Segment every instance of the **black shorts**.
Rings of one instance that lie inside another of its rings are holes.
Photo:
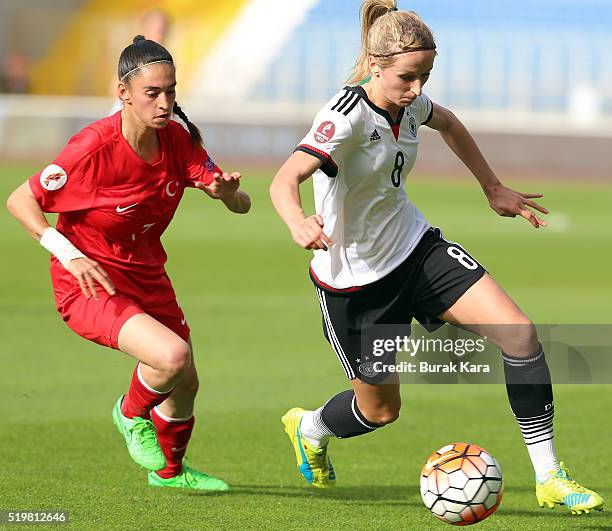
[[[367,352],[362,352],[362,338],[383,327],[375,325],[406,325],[405,334],[410,335],[410,324],[414,318],[429,330],[434,330],[444,323],[437,317],[453,305],[462,295],[486,273],[485,269],[458,244],[444,240],[439,228],[429,228],[408,258],[388,275],[355,291],[332,291],[319,285],[311,274],[318,295],[323,319],[323,332],[336,353],[349,379],[357,378],[368,383],[380,383],[388,375],[372,373],[372,363]],[[394,363],[395,352],[377,360],[386,363]]]

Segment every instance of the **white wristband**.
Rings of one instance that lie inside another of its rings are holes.
[[[77,258],[85,258],[85,255],[80,251],[64,236],[53,227],[47,227],[42,233],[40,240],[40,244],[58,259],[62,264],[65,269],[70,261]]]

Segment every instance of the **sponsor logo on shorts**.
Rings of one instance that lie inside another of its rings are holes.
[[[63,168],[55,164],[51,164],[42,171],[40,175],[40,182],[42,187],[47,190],[52,191],[62,188],[67,183],[67,175]]]
[[[333,137],[335,133],[335,124],[330,121],[326,121],[321,123],[314,134],[315,140],[320,143],[326,143],[330,141]]]

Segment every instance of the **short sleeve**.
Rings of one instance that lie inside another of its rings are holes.
[[[175,130],[180,148],[181,157],[185,181],[185,186],[194,188],[198,182],[208,185],[212,183],[214,173],[222,174],[222,170],[218,167],[202,146],[194,144],[189,133],[178,123]]]
[[[70,139],[67,145],[53,161],[52,163],[39,172],[30,177],[29,182],[31,190],[44,212],[53,212],[58,213],[85,210],[91,208],[95,198],[96,191],[97,159],[93,153],[99,144],[99,137],[97,132],[92,129],[86,128]]]
[[[342,149],[348,145],[352,134],[352,125],[348,118],[339,112],[325,108],[317,114],[310,130],[295,150],[307,153],[319,159],[323,163],[321,169],[328,177],[336,177],[338,173],[338,162]]]
[[[417,121],[418,126],[425,125],[430,121],[433,115],[433,104],[429,97],[422,93],[422,94],[418,96],[410,106],[411,112]]]

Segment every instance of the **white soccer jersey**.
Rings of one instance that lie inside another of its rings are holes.
[[[333,243],[328,250],[316,250],[310,267],[314,280],[324,288],[335,290],[348,290],[374,282],[398,267],[409,255],[430,226],[422,214],[409,199],[403,187],[407,175],[414,165],[419,141],[417,135],[418,128],[430,120],[433,112],[432,102],[423,94],[416,98],[409,107],[401,108],[397,121],[393,121],[389,113],[373,104],[362,86],[345,88],[334,96],[316,116],[312,128],[296,149],[310,154],[320,159],[324,164],[313,175],[316,212],[324,218],[324,231],[331,239]]]

